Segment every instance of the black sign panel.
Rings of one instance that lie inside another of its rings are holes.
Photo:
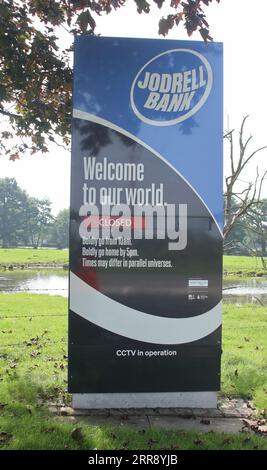
[[[71,182],[69,340],[69,391],[74,393],[214,391],[220,388],[222,239],[220,225],[222,214],[221,153],[221,45],[185,42],[161,41],[83,37],[76,41]]]

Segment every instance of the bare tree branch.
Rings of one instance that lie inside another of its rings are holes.
[[[263,183],[267,173],[266,171],[260,178],[258,167],[256,170],[256,176],[254,182],[248,182],[246,188],[240,191],[235,190],[236,183],[240,181],[240,176],[244,169],[253,158],[257,154],[267,148],[267,146],[260,147],[248,154],[247,153],[248,145],[254,137],[251,134],[248,138],[244,138],[245,126],[248,118],[247,114],[242,120],[240,128],[238,141],[239,147],[239,151],[235,151],[234,141],[235,131],[233,130],[225,132],[224,138],[228,140],[230,147],[229,153],[230,167],[231,169],[230,174],[225,177],[226,190],[225,195],[225,207],[224,211],[225,215],[224,234],[224,239],[226,240],[237,221],[243,217],[252,208],[260,201],[261,194]]]

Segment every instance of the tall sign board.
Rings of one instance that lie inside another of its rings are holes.
[[[78,37],[75,44],[72,154],[71,175],[69,336],[69,391],[77,395],[86,394],[90,397],[141,396],[165,396],[177,393],[216,392],[220,386],[222,262],[222,45],[218,43],[206,44],[202,42],[137,39]]]

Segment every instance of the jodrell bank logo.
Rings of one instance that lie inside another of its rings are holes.
[[[194,50],[181,48],[167,51],[154,57],[149,61],[140,69],[132,83],[130,95],[132,109],[139,119],[148,124],[159,126],[167,126],[179,123],[193,116],[203,105],[207,99],[211,91],[213,78],[211,65],[203,55]]]

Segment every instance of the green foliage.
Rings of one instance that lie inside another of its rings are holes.
[[[235,222],[225,244],[224,252],[227,254],[241,254],[253,256],[263,257],[267,255],[267,199],[262,199],[257,202]],[[238,210],[238,202],[234,201],[232,208],[233,211]]]
[[[27,227],[26,229],[29,234],[29,239],[32,245],[35,249],[39,247],[42,242],[47,226],[52,222],[53,218],[51,214],[51,205],[50,201],[46,199],[40,200],[36,198],[29,197],[27,201],[26,208],[25,206],[26,211]]]
[[[45,230],[48,224],[52,221],[51,210],[51,204],[49,200],[33,198],[29,197],[26,192],[19,187],[15,179],[11,178],[0,179],[0,216],[1,220],[0,229],[0,238],[3,247],[30,244],[35,248],[41,245]]]
[[[246,225],[247,231],[247,237],[246,241],[247,245],[251,247],[249,252],[262,257],[262,263],[264,268],[267,269],[267,265],[263,258],[265,256],[267,256],[267,198],[259,201],[257,205],[248,215],[248,221]]]
[[[0,114],[8,117],[14,131],[20,139],[20,143],[11,149],[5,149],[2,142],[2,150],[10,153],[10,158],[14,160],[19,157],[20,153],[28,150],[33,153],[39,150],[44,152],[48,151],[47,145],[49,140],[54,140],[53,134],[55,133],[63,137],[70,125],[71,87],[72,76],[66,51],[60,52],[56,42],[57,38],[54,33],[54,28],[62,22],[63,14],[57,6],[58,2],[39,1],[27,1],[22,3],[19,1],[7,0],[0,3]],[[51,12],[48,6],[51,2]],[[2,133],[2,138],[6,137]]]
[[[108,14],[126,5],[126,0],[102,0],[98,1],[84,0],[77,1],[53,0],[1,0],[0,5],[0,113],[11,125],[12,131],[4,129],[0,134],[0,152],[10,155],[10,160],[16,160],[24,152],[34,153],[38,151],[47,152],[49,142],[55,142],[55,135],[68,146],[70,139],[72,72],[70,64],[72,47],[65,49],[59,46],[59,37],[63,30],[69,34],[71,38],[79,34],[93,35],[95,30],[97,19],[101,14]],[[159,34],[166,35],[173,26],[183,23],[189,36],[197,30],[205,40],[210,40],[209,28],[203,8],[208,6],[215,0],[185,0],[182,2],[173,0],[170,5],[170,14],[159,22]],[[151,4],[154,3],[160,8],[167,0],[134,0],[138,13],[150,13]],[[19,143],[13,143],[13,134],[19,137]]]
[[[60,211],[55,219],[51,228],[49,240],[50,243],[60,249],[63,248],[67,248],[69,245],[69,211],[68,209],[64,209]]]
[[[14,246],[20,241],[25,242],[26,238],[23,227],[25,227],[26,218],[25,209],[27,198],[26,192],[20,189],[15,179],[11,178],[0,179],[0,221],[1,219],[0,228],[0,238],[3,247]]]

